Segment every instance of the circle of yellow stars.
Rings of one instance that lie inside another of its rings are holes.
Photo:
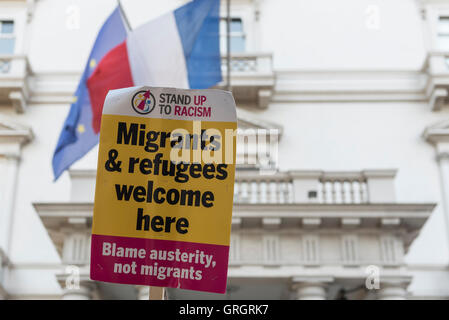
[[[76,129],[78,133],[84,133],[86,130],[85,126],[82,124],[78,124],[77,129]],[[89,67],[92,69],[96,67],[97,63],[95,59],[92,58],[89,63]],[[76,102],[77,100],[77,96],[73,97],[73,102]]]

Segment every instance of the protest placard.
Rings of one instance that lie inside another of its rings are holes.
[[[91,247],[91,279],[101,281],[167,287],[222,293],[226,292],[229,245],[233,200],[235,165],[236,131],[237,126],[235,104],[231,93],[216,89],[198,90],[186,90],[170,88],[135,87],[110,91],[105,101],[101,125]]]

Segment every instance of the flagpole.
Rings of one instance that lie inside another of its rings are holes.
[[[226,58],[227,64],[227,70],[226,89],[227,91],[231,91],[231,81],[230,77],[231,69],[231,65],[230,61],[231,57],[230,38],[230,26],[231,22],[230,13],[230,0],[225,0],[227,1],[226,6],[227,4],[227,15],[226,22],[227,20],[226,27],[226,39],[227,47],[226,45],[227,51],[227,60]]]
[[[123,8],[120,0],[117,0],[118,6],[121,14],[125,23],[128,32],[132,30],[132,29],[126,14]]]

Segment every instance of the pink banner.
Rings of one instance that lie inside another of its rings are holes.
[[[92,234],[91,264],[91,279],[101,281],[129,284],[158,286],[222,293],[226,293],[226,286],[229,246],[216,245],[174,241],[98,235]]]

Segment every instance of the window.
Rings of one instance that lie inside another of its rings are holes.
[[[232,53],[237,53],[245,51],[245,34],[243,28],[243,23],[241,18],[231,18],[230,29],[230,48]],[[226,37],[227,29],[227,18],[220,18],[220,46],[222,54],[227,52],[227,41]]]
[[[0,21],[0,54],[13,54],[14,52],[15,37],[14,34],[14,22],[11,20],[2,20],[4,21]]]
[[[442,51],[449,51],[449,16],[440,16],[439,19],[437,27],[437,49],[441,50]]]

